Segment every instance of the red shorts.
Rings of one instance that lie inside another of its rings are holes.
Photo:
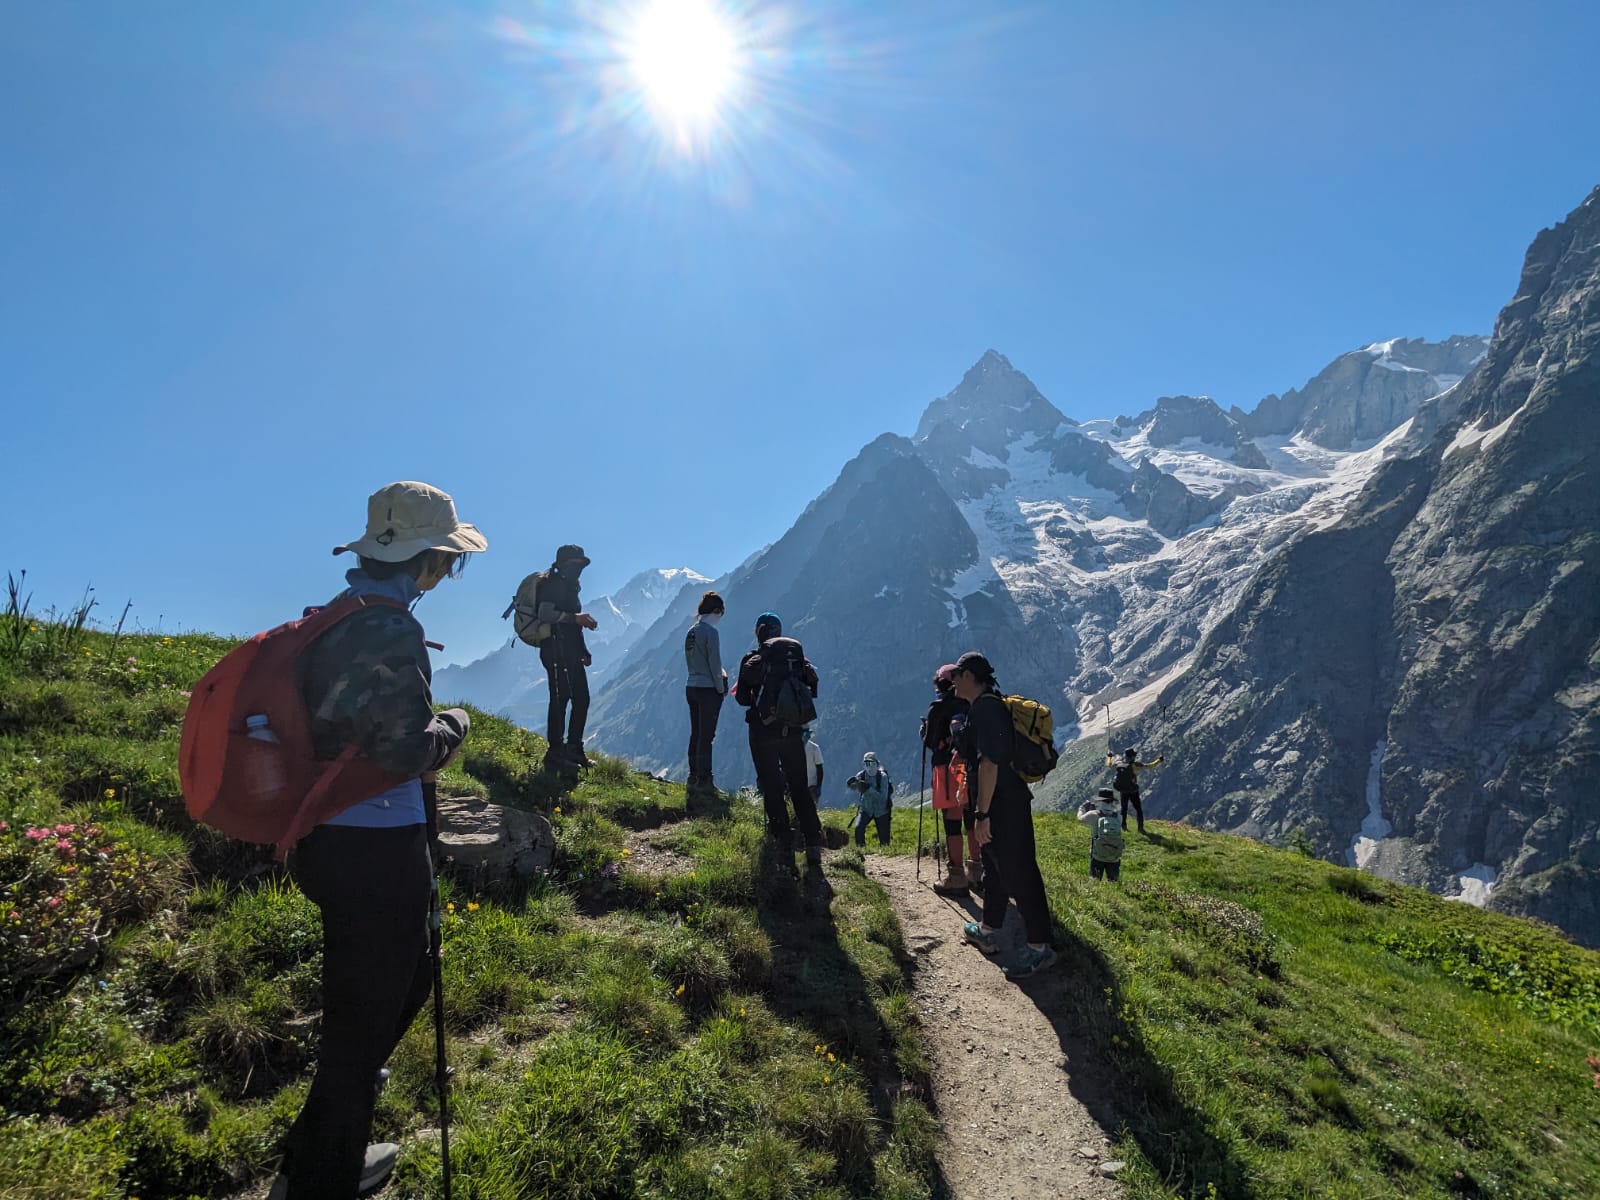
[[[937,811],[958,811],[966,804],[966,773],[964,764],[953,760],[950,764],[934,767],[932,775],[932,805]]]

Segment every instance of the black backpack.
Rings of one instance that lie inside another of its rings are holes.
[[[762,685],[754,705],[758,717],[764,725],[797,729],[816,721],[817,714],[812,689],[806,677],[806,660],[800,643],[790,638],[770,638],[761,648],[763,667]]]
[[[1138,791],[1137,774],[1132,766],[1124,763],[1116,767],[1113,786],[1121,794],[1129,794]]]

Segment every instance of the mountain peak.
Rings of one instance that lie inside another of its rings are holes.
[[[922,444],[943,425],[967,431],[970,438],[976,430],[987,434],[980,440],[1003,445],[1024,433],[1045,434],[1070,421],[1040,393],[1031,380],[1002,354],[991,348],[965,373],[960,383],[950,392],[931,403],[920,420],[914,440]]]

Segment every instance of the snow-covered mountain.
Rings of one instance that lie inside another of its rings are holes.
[[[976,645],[993,655],[1006,686],[1048,700],[1071,738],[1114,703],[1115,719],[1125,719],[1193,661],[1196,648],[1271,555],[1307,530],[1336,521],[1386,456],[1397,453],[1404,425],[1430,396],[1446,391],[1484,354],[1486,338],[1404,343],[1409,361],[1431,355],[1430,370],[1389,370],[1366,347],[1343,357],[1291,396],[1287,411],[1314,413],[1316,429],[1252,434],[1244,419],[1201,397],[1166,397],[1137,417],[1074,423],[1001,354],[989,350],[950,393],[930,403],[911,439],[887,433],[864,448],[782,538],[715,584],[729,601],[723,644],[734,654],[759,611],[774,608],[805,643],[823,678],[820,731],[842,762],[876,748],[902,779],[914,771],[916,726],[933,668]],[[598,744],[656,769],[682,770],[685,715],[662,701],[681,668],[677,636],[693,617],[681,604],[621,664],[597,699],[593,730]],[[1368,428],[1359,413],[1392,412],[1401,426],[1342,446],[1323,445],[1325,431]],[[751,775],[738,732],[718,741],[717,776],[737,784]]]
[[[470,664],[445,666],[434,674],[433,692],[439,699],[464,700],[540,731],[544,729],[547,681],[536,650],[513,637],[500,647]],[[594,661],[590,671],[592,685],[597,685],[681,593],[699,594],[710,580],[689,568],[650,569],[633,576],[618,592],[585,603],[599,625],[585,636]]]

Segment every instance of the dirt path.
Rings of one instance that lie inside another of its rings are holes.
[[[915,956],[914,998],[923,1019],[932,1070],[935,1106],[941,1121],[939,1162],[953,1200],[1040,1200],[1118,1197],[1121,1187],[1100,1172],[1100,1163],[1111,1158],[1108,1096],[1098,1080],[1072,1064],[1086,1060],[1085,1046],[1074,1037],[1049,972],[1019,985],[1005,980],[998,967],[1022,944],[1020,919],[1013,905],[1000,938],[1002,950],[997,963],[961,941],[961,924],[979,917],[976,903],[958,903],[934,894],[931,865],[924,863],[921,883],[915,880],[916,861],[910,857],[869,855],[866,874],[886,888],[902,923],[907,949]]]

